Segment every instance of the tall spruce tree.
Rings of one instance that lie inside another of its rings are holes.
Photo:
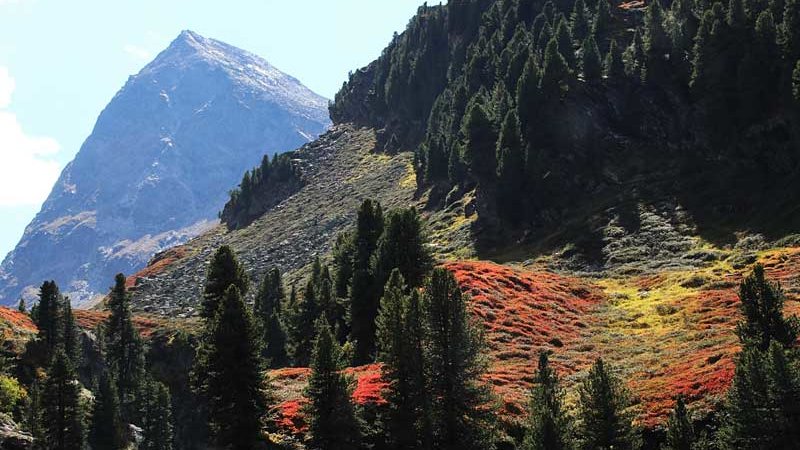
[[[795,66],[793,71],[792,78],[793,96],[796,102],[800,102],[800,60],[798,60]]]
[[[581,58],[584,77],[587,82],[594,83],[598,82],[602,78],[603,67],[600,55],[599,50],[593,36],[589,36],[583,43],[583,47],[582,58]]]
[[[242,295],[246,295],[249,285],[248,279],[243,266],[239,262],[232,248],[225,244],[217,249],[211,260],[206,277],[200,314],[207,322],[215,317],[218,305],[227,291],[228,287],[232,285],[237,287]]]
[[[609,46],[609,50],[604,61],[604,75],[610,80],[622,80],[625,75],[625,65],[621,53],[617,44],[616,40],[612,40]]]
[[[351,340],[355,345],[355,351],[354,358],[357,363],[364,363],[371,360],[374,353],[375,327],[374,323],[378,308],[380,286],[377,286],[371,268],[371,261],[380,237],[383,232],[384,219],[381,205],[377,202],[368,199],[363,202],[358,211],[354,239],[355,253],[353,261],[353,274],[350,287],[351,315],[350,327],[351,333]]]
[[[374,261],[374,271],[377,282],[383,285],[387,282],[392,271],[397,268],[410,288],[421,286],[425,276],[432,266],[432,258],[426,244],[422,223],[415,207],[391,210],[386,216],[384,229],[377,246]]]
[[[62,345],[66,354],[75,367],[79,366],[81,358],[82,351],[81,347],[79,330],[72,310],[71,303],[68,297],[64,297],[60,300],[62,304],[60,308],[62,316],[61,322],[63,325],[63,332],[62,330],[63,341]]]
[[[311,448],[322,450],[355,450],[360,448],[361,433],[351,399],[350,380],[346,375],[340,372],[343,366],[341,349],[335,340],[327,321],[321,318],[316,321],[316,336],[311,364],[312,370],[305,393],[309,401],[306,410],[309,428],[309,439]]]
[[[641,444],[639,435],[632,422],[633,418],[629,410],[630,402],[627,391],[622,382],[609,371],[602,359],[598,359],[589,372],[588,376],[579,388],[578,411],[578,426],[577,433],[580,448],[587,450],[612,449],[623,450],[632,450],[640,448]]]
[[[259,286],[254,303],[254,318],[260,339],[261,349],[260,354],[270,368],[285,367],[288,363],[288,357],[286,349],[287,341],[287,336],[282,319],[282,307],[285,302],[285,293],[282,278],[278,268],[273,268],[267,272]]]
[[[265,402],[259,360],[257,354],[258,350],[256,330],[251,316],[243,301],[238,287],[230,284],[222,299],[199,356],[197,373],[202,375],[202,394],[208,405],[209,424],[213,440],[219,447],[240,450],[256,448],[263,442],[261,436],[261,417],[265,410]]]
[[[784,59],[791,63],[800,59],[800,1],[796,0],[786,0],[782,17],[783,19],[779,29],[778,37],[779,43],[783,51]]]
[[[86,410],[81,398],[81,387],[72,363],[62,349],[57,349],[47,370],[47,377],[44,385],[42,399],[42,415],[44,447],[50,450],[83,450],[86,446]]]
[[[298,299],[293,287],[290,304],[288,333],[288,352],[294,366],[308,366],[312,354],[315,322],[320,315],[317,297],[316,286],[313,275],[307,282],[300,298]]]
[[[458,450],[484,449],[493,446],[494,432],[489,405],[491,397],[486,385],[481,382],[480,377],[485,371],[486,365],[482,355],[483,344],[482,333],[470,319],[467,310],[467,303],[452,273],[442,268],[436,268],[432,272],[424,292],[426,342],[425,351],[426,377],[429,381],[428,388],[433,448],[445,450]]]
[[[764,267],[758,263],[754,268],[752,273],[743,280],[739,288],[740,309],[743,319],[737,326],[737,334],[744,345],[752,345],[764,352],[773,340],[787,348],[794,346],[798,335],[798,321],[796,317],[784,318],[783,311],[785,297],[780,286],[765,279]]]
[[[54,354],[56,349],[63,341],[63,315],[61,309],[63,301],[58,287],[54,281],[45,281],[40,288],[39,297],[39,302],[36,309],[35,320],[38,329],[37,340],[43,342],[47,353],[46,358],[50,358]]]
[[[464,138],[464,157],[468,165],[471,174],[479,179],[492,179],[496,165],[495,152],[496,133],[492,121],[487,113],[482,94],[478,93],[470,102],[463,122],[462,131]]]
[[[575,70],[577,67],[577,61],[573,39],[566,19],[562,14],[558,20],[555,29],[555,38],[558,44],[558,52],[562,55],[570,70]]]
[[[579,43],[583,42],[589,34],[589,21],[588,21],[586,8],[584,0],[576,0],[570,17],[572,37]]]
[[[126,277],[122,274],[118,274],[115,278],[115,284],[110,293],[106,306],[110,310],[110,314],[104,326],[105,346],[107,363],[115,377],[117,392],[124,420],[141,424],[141,402],[143,394],[143,385],[145,374],[145,355],[144,344],[138,331],[133,324],[130,306],[130,297],[126,288]]]
[[[664,27],[664,13],[660,0],[654,0],[648,4],[644,19],[643,38],[645,62],[645,68],[643,69],[642,78],[647,81],[655,81],[667,71],[666,61],[668,61],[668,55],[672,47],[672,43]]]
[[[547,352],[542,352],[539,356],[538,369],[534,379],[535,384],[531,391],[529,415],[525,437],[522,446],[522,450],[569,450],[573,448],[571,423],[563,406],[564,391],[560,386],[557,375],[549,363],[549,357]]]
[[[693,424],[682,395],[677,397],[675,406],[668,419],[667,424],[665,450],[693,450],[694,445],[697,440],[695,433]]]
[[[127,442],[126,428],[122,420],[118,394],[117,394],[115,381],[107,372],[101,375],[96,391],[93,404],[91,426],[89,432],[89,442],[93,450],[118,450],[124,448]]]
[[[172,411],[172,404],[169,389],[162,383],[152,380],[148,384],[145,418],[143,430],[143,441],[141,447],[142,450],[172,450],[174,441]]]
[[[525,178],[525,158],[516,110],[512,109],[505,115],[497,144],[497,157],[498,161],[497,174],[498,179],[497,202],[500,214],[506,219],[512,222],[517,222],[522,218]]]

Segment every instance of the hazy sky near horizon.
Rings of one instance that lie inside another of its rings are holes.
[[[38,211],[64,166],[74,157],[83,141],[90,133],[101,110],[131,75],[136,73],[170,43],[185,28],[255,53],[325,97],[332,98],[350,71],[365,65],[377,57],[396,31],[402,31],[423,0],[230,0],[226,1],[192,0],[0,0],[0,260],[17,243],[25,227]]]

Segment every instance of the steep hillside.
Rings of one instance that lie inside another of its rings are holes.
[[[137,75],[131,77],[100,115],[91,135],[87,138],[74,160],[66,167],[40,211],[13,252],[8,255],[0,268],[0,303],[15,303],[20,295],[31,297],[43,279],[55,279],[76,303],[105,291],[116,272],[130,272],[142,268],[154,253],[183,242],[212,227],[225,202],[228,190],[234,188],[244,170],[258,163],[264,155],[289,150],[315,138],[328,127],[327,101],[257,56],[186,30]]]
[[[247,268],[252,282],[259,282],[268,268],[276,266],[285,272],[295,272],[309,263],[315,255],[323,255],[330,250],[336,237],[354,222],[356,207],[364,198],[376,198],[389,207],[413,204],[416,184],[409,153],[403,153],[392,156],[373,152],[376,132],[369,129],[358,129],[348,124],[334,128],[316,141],[294,152],[292,160],[300,174],[303,188],[268,210],[265,214],[247,227],[230,231],[222,224],[186,244],[157,255],[144,270],[132,276],[129,282],[134,295],[133,306],[140,310],[168,315],[190,316],[196,314],[205,275],[206,262],[217,247],[224,244],[232,246]],[[290,284],[298,278],[289,277]]]

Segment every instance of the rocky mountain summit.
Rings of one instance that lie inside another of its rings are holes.
[[[29,225],[18,245],[0,265],[0,303],[14,303],[21,296],[30,296],[41,280],[54,278],[76,302],[84,302],[105,291],[115,273],[139,270],[156,252],[185,241],[216,224],[217,215],[227,199],[227,191],[236,185],[244,171],[259,162],[263,155],[291,150],[315,138],[328,127],[327,100],[309,90],[294,78],[283,73],[258,56],[185,30],[161,54],[127,82],[101,113],[92,132],[72,162],[67,165],[38,215]]]

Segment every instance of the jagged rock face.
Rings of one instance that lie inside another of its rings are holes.
[[[236,186],[244,171],[258,164],[264,154],[290,150],[314,139],[328,127],[327,101],[255,55],[186,30],[137,75],[131,77],[98,118],[95,128],[71,163],[64,170],[40,212],[26,230],[19,244],[0,265],[0,303],[13,303],[22,295],[30,296],[43,279],[55,279],[78,303],[106,290],[116,272],[130,273],[144,266],[155,252],[185,241],[215,224],[217,215],[227,199],[227,191]]]

